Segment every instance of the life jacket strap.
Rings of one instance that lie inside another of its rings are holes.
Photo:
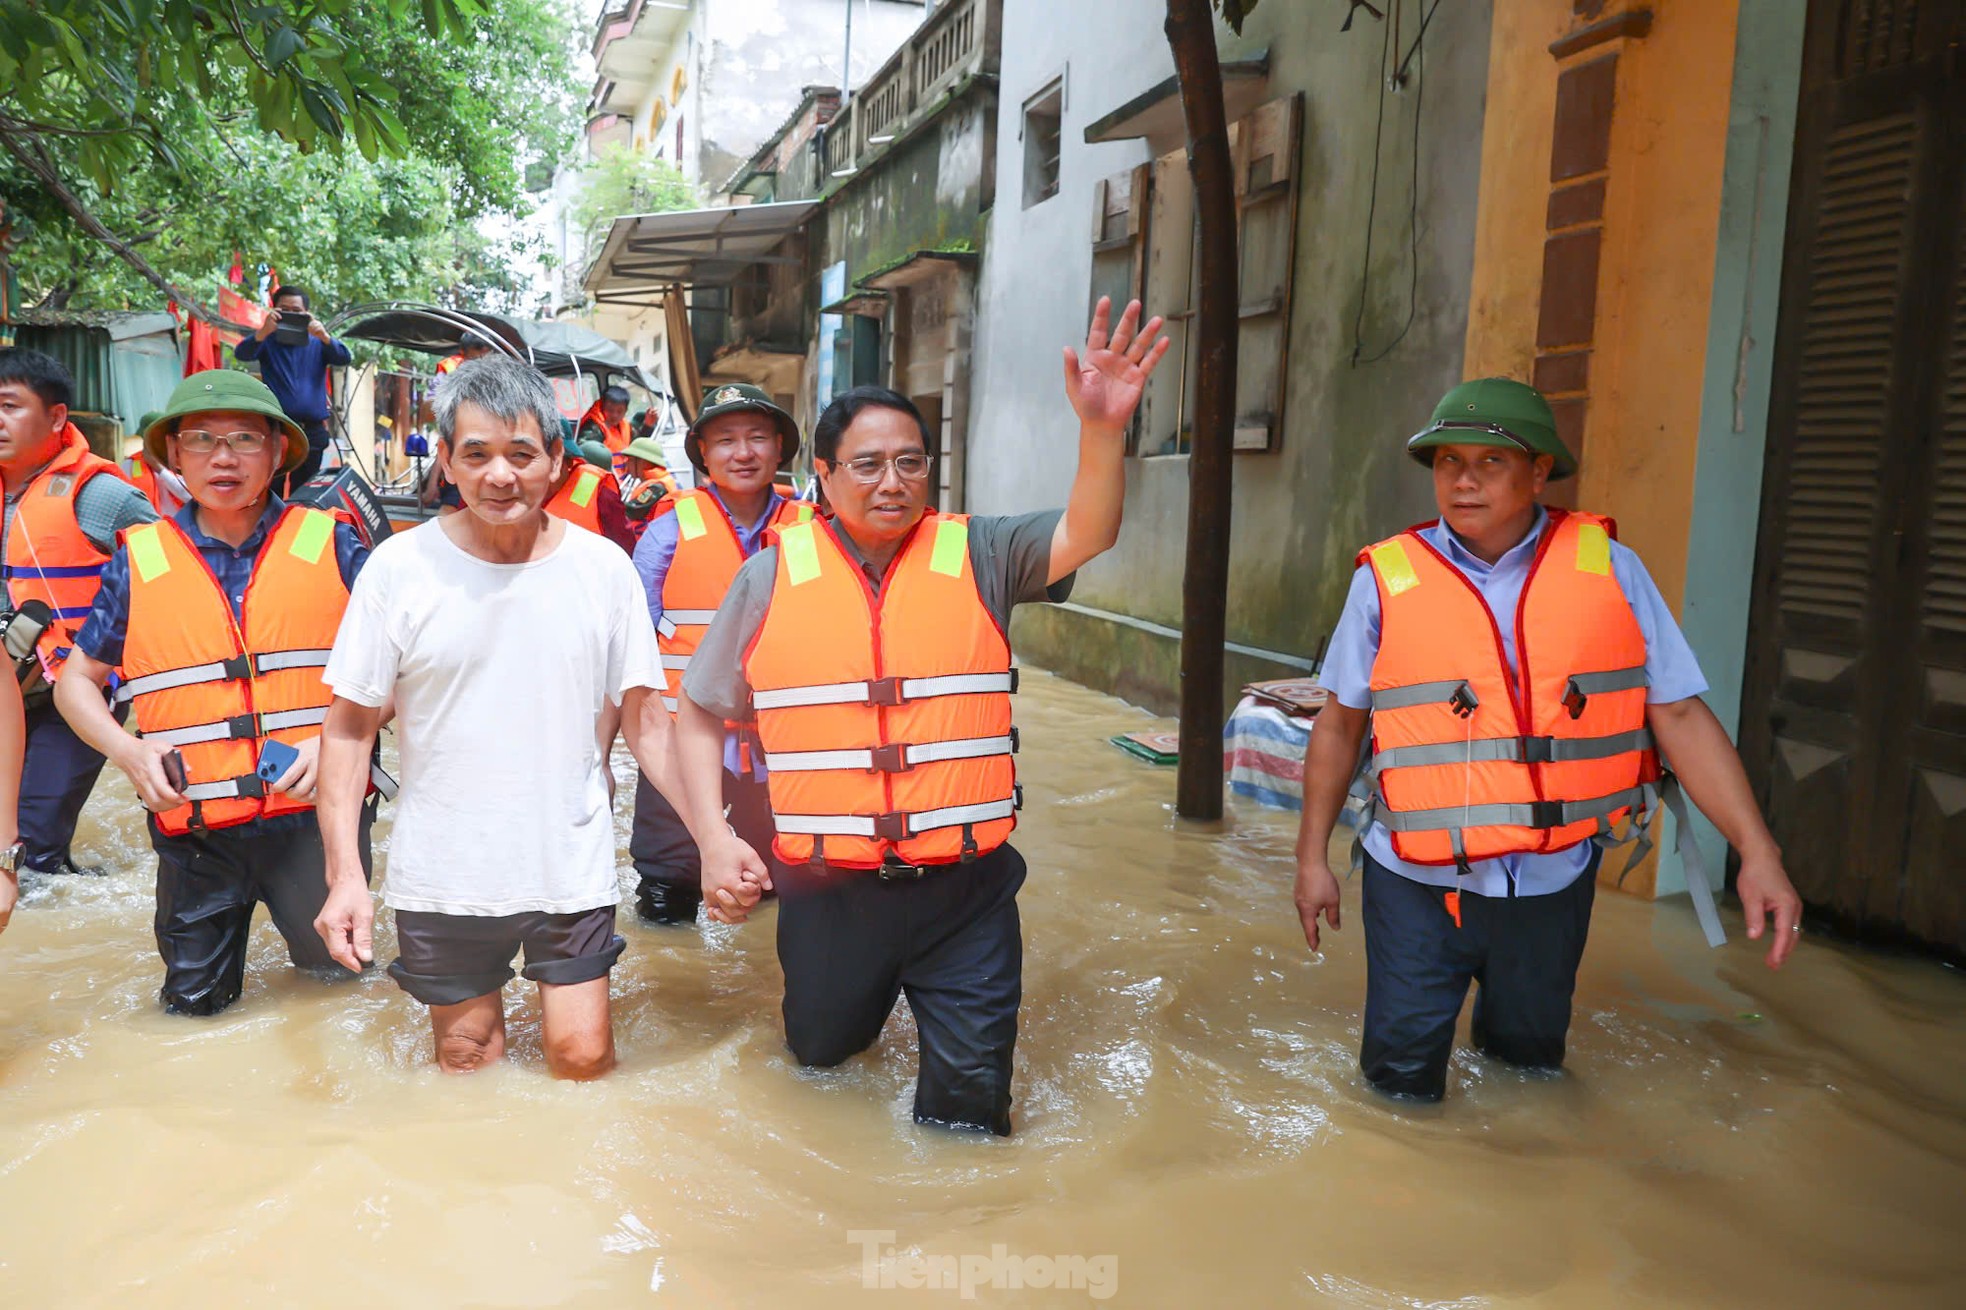
[[[663,706],[669,713],[674,714],[679,713],[679,698],[661,694],[660,699]]]
[[[1382,806],[1376,818],[1394,832],[1436,831],[1495,826],[1508,826],[1544,830],[1602,817],[1627,808],[1641,808],[1651,800],[1651,788],[1642,785],[1587,800],[1516,802],[1455,806],[1421,810],[1396,811]]]
[[[265,796],[267,784],[254,773],[210,782],[189,784],[182,793],[187,800],[198,803],[223,799],[256,799]]]
[[[1017,750],[1017,735],[1014,730],[1011,734],[910,745],[896,743],[870,749],[852,749],[765,753],[767,771],[781,773],[832,770],[857,770],[892,773],[905,772],[920,764],[1011,755]]]
[[[673,637],[680,627],[707,627],[716,614],[716,610],[690,609],[671,610],[665,609],[662,617],[656,625],[658,634],[663,637]]]
[[[879,815],[817,815],[777,813],[773,818],[777,832],[817,836],[843,836],[899,841],[933,830],[988,822],[1012,817],[1018,807],[1018,799],[1013,797],[994,801],[913,812],[896,812]]]
[[[1628,668],[1576,674],[1568,679],[1563,704],[1573,719],[1581,717],[1590,695],[1649,687],[1649,678],[1643,666],[1633,666]]]
[[[1649,729],[1642,728],[1595,738],[1512,737],[1483,738],[1465,742],[1444,742],[1389,748],[1372,756],[1369,768],[1374,775],[1389,769],[1485,762],[1505,762],[1535,764],[1596,760],[1654,748],[1654,741]]]
[[[1018,688],[1018,671],[1013,669],[1000,673],[958,674],[919,678],[889,677],[875,680],[802,686],[753,691],[753,705],[759,711],[799,707],[856,704],[889,707],[941,696],[980,694],[1013,694]]]
[[[684,671],[689,667],[691,657],[686,655],[676,655],[662,654],[660,658],[660,667],[665,670]]]
[[[1370,708],[1375,711],[1401,709],[1448,702],[1470,687],[1464,678],[1442,681],[1404,685],[1371,691]]]
[[[325,721],[327,711],[324,706],[297,710],[235,716],[222,720],[143,733],[147,739],[178,746],[220,741],[258,738],[276,730],[319,725]]]
[[[256,675],[292,669],[325,667],[332,650],[325,648],[312,648],[237,655],[224,660],[156,672],[123,681],[116,694],[117,703],[127,702],[138,696],[209,683],[246,680]]]

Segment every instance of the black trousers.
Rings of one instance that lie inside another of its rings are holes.
[[[970,863],[934,867],[917,881],[888,881],[871,871],[791,866],[779,876],[778,951],[785,978],[783,1014],[788,1045],[802,1065],[823,1067],[837,1064],[875,1043],[899,995],[905,992],[920,1034],[920,1060],[914,1111],[916,1122],[1010,1134],[1011,1066],[1021,997],[1022,941],[1016,896],[1027,874],[1022,856],[1007,844]]]
[[[1554,1069],[1562,1064],[1575,980],[1587,936],[1600,851],[1594,850],[1589,866],[1567,889],[1546,896],[1495,898],[1461,893],[1462,926],[1457,928],[1444,903],[1445,890],[1405,878],[1366,856],[1363,877],[1363,912],[1368,975],[1360,1065],[1367,1079],[1381,1092],[1433,1101],[1443,1098],[1455,1026],[1471,982],[1479,986],[1471,1027],[1475,1048],[1504,1061],[1531,1068]]]
[[[39,693],[27,702],[25,713],[26,739],[18,812],[19,835],[23,843],[23,866],[33,871],[53,872],[72,859],[71,844],[79,816],[104,766],[105,757],[83,742],[56,710],[51,694]],[[119,722],[127,711],[118,711]]]
[[[657,905],[695,907],[701,900],[700,853],[684,822],[666,798],[638,771],[630,854],[638,876],[637,904],[649,916]],[[776,883],[781,866],[772,853],[773,826],[767,784],[750,777],[737,777],[726,770],[723,775],[724,796],[732,829],[768,863]]]
[[[255,824],[168,836],[152,828],[152,845],[159,858],[155,936],[166,970],[160,997],[169,1012],[193,1015],[217,1014],[241,995],[254,905],[265,904],[295,967],[350,976],[329,954],[313,924],[326,899],[324,851],[317,822],[308,814],[303,822],[264,829]],[[369,834],[376,807],[373,800],[363,809],[360,838],[364,876],[372,876]]]

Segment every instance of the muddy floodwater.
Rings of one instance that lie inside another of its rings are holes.
[[[1567,1077],[1539,1081],[1460,1052],[1443,1108],[1400,1109],[1369,1094],[1354,1069],[1364,968],[1354,885],[1322,959],[1307,955],[1290,904],[1292,817],[1240,804],[1218,833],[1174,824],[1171,772],[1133,761],[1105,738],[1154,723],[1121,703],[1040,674],[1020,694],[1027,960],[1013,1139],[987,1140],[916,1128],[909,1119],[915,1040],[904,1002],[876,1049],[835,1072],[801,1074],[782,1049],[770,910],[745,928],[649,929],[623,918],[629,949],[612,981],[621,1069],[598,1085],[555,1085],[542,1074],[532,988],[508,987],[513,1056],[503,1069],[463,1079],[433,1073],[425,1017],[380,972],[338,988],[295,976],[262,917],[242,1001],[214,1021],[160,1013],[150,857],[138,808],[119,776],[104,779],[77,843],[110,877],[34,884],[0,944],[0,1304],[26,1307],[959,1305],[962,1288],[908,1287],[968,1265],[976,1302],[1048,1305],[1473,1307],[1966,1306],[1966,978],[1937,965],[1808,940],[1783,975],[1770,975],[1744,940],[1708,953],[1685,903],[1600,897],[1579,988]],[[395,953],[386,911],[377,955]]]

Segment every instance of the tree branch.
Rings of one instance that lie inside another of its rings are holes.
[[[0,146],[43,184],[84,232],[103,244],[160,291],[183,307],[187,313],[215,327],[234,327],[173,284],[126,241],[117,236],[91,212],[65,183],[53,163],[38,151],[30,139],[25,139],[0,126]]]

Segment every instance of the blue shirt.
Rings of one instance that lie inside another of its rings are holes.
[[[353,358],[346,344],[334,339],[324,343],[310,334],[299,346],[287,346],[271,336],[263,342],[250,335],[233,347],[234,358],[242,362],[258,361],[262,378],[289,417],[300,422],[325,422],[330,412],[326,383],[326,369],[332,366],[348,366]]]
[[[677,549],[680,528],[672,511],[650,521],[633,553],[633,563],[644,584],[651,617],[659,629],[663,614],[662,592]],[[752,525],[741,524],[731,516],[741,555],[748,560],[763,544],[763,534],[786,499],[774,490],[760,519]],[[726,738],[724,759],[726,771],[741,775],[738,733],[729,733]],[[766,775],[761,748],[752,750],[752,776],[761,781]],[[705,481],[700,485],[729,512],[714,484]]]
[[[231,605],[235,618],[242,617],[243,598],[256,560],[268,533],[286,506],[274,495],[253,531],[238,548],[204,533],[196,521],[196,504],[186,504],[174,517],[174,522],[183,529],[210,568]],[[102,570],[102,582],[92,608],[74,642],[77,649],[111,667],[121,665],[128,624],[130,579],[127,548],[119,544]],[[350,525],[336,522],[334,540],[338,566],[344,585],[352,586],[370,551]]]
[[[1612,571],[1644,637],[1649,704],[1671,703],[1703,694],[1708,686],[1690,646],[1642,562],[1634,552],[1614,540],[1611,544]],[[1341,703],[1352,709],[1369,708],[1371,671],[1379,650],[1381,618],[1377,583],[1368,564],[1355,572],[1342,615],[1330,641],[1319,681]],[[1491,565],[1471,553],[1443,521],[1419,533],[1482,594],[1500,632],[1512,680],[1516,666],[1515,613],[1548,516],[1540,507],[1533,527],[1524,540]],[[1463,890],[1486,896],[1550,894],[1568,886],[1587,868],[1593,846],[1586,841],[1560,851],[1506,856],[1472,863],[1473,876],[1458,879]],[[1365,851],[1384,867],[1418,882],[1445,887],[1457,885],[1455,868],[1410,864],[1394,855],[1389,830],[1375,822],[1363,839]]]

